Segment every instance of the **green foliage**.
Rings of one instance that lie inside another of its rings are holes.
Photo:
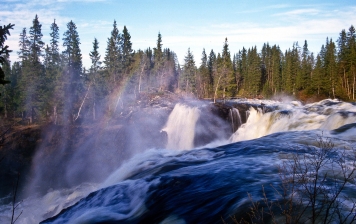
[[[188,48],[187,54],[186,54],[184,62],[183,70],[180,81],[180,88],[187,93],[194,94],[196,94],[197,91],[196,86],[196,69],[194,57],[191,51],[190,52],[190,48]]]
[[[113,111],[117,106],[119,92],[135,96],[143,92],[162,92],[166,91],[187,93],[199,98],[223,99],[240,96],[249,97],[269,97],[281,93],[291,94],[303,100],[313,97],[320,99],[329,97],[355,101],[356,77],[356,32],[353,26],[346,30],[342,30],[336,43],[328,39],[316,56],[309,52],[307,40],[301,49],[297,43],[283,53],[277,45],[264,44],[259,52],[256,46],[249,48],[244,47],[235,54],[230,53],[227,37],[221,52],[216,54],[212,49],[208,54],[203,48],[199,69],[197,67],[192,53],[189,48],[182,67],[179,65],[176,54],[170,48],[163,48],[162,36],[159,32],[154,49],[149,48],[135,52],[132,47],[131,36],[125,25],[120,33],[115,20],[107,44],[102,66],[100,60],[98,40],[94,39],[93,49],[90,53],[92,64],[89,70],[83,70],[79,34],[73,21],[69,22],[62,38],[64,51],[59,53],[59,28],[54,19],[50,27],[50,38],[47,46],[42,40],[42,26],[36,14],[28,33],[25,28],[21,31],[19,42],[19,61],[11,65],[6,63],[10,51],[4,43],[13,24],[0,27],[1,52],[0,59],[1,65],[0,83],[4,85],[4,71],[12,83],[2,91],[4,95],[0,104],[13,116],[30,117],[39,121],[56,121],[73,120],[74,113],[79,118],[78,111],[82,109],[82,114],[96,114],[95,108],[100,107],[105,111]],[[116,103],[112,104],[114,97]]]
[[[116,21],[114,21],[113,28],[110,39],[108,37],[106,52],[104,59],[105,71],[106,69],[107,75],[107,81],[108,91],[111,92],[119,85],[122,79],[120,72],[121,68],[121,62],[120,60],[122,56],[122,50],[121,48],[122,38],[117,27]]]
[[[125,25],[124,27],[122,37],[122,57],[121,59],[122,63],[122,67],[124,75],[128,76],[130,73],[131,66],[134,60],[134,52],[132,48],[131,37],[131,36],[126,27]]]
[[[9,83],[9,81],[7,80],[5,80],[5,74],[2,68],[3,65],[7,63],[7,57],[8,57],[10,52],[12,52],[13,51],[8,49],[8,45],[5,45],[5,41],[7,40],[7,35],[10,35],[10,29],[13,29],[14,26],[15,25],[10,23],[10,24],[2,26],[0,26],[0,66],[1,64],[0,71],[0,84],[4,85]]]

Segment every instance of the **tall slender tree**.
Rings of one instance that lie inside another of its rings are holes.
[[[93,47],[93,49],[89,54],[92,64],[91,64],[89,80],[89,89],[91,85],[92,87],[93,85],[91,93],[92,109],[93,120],[97,119],[96,118],[96,103],[98,96],[97,96],[100,90],[100,88],[98,80],[98,72],[100,68],[101,64],[100,59],[101,56],[98,51],[99,47],[99,43],[96,38],[94,38]]]
[[[29,46],[30,44],[27,35],[26,28],[23,28],[22,32],[20,34],[19,49],[18,53],[19,57],[20,58],[22,63],[24,63],[24,61],[28,59],[29,51]]]
[[[154,62],[153,75],[150,77],[152,78],[151,82],[153,87],[158,88],[161,90],[162,90],[163,83],[163,67],[164,63],[163,52],[162,45],[163,47],[162,40],[162,36],[159,32],[158,34],[156,48],[153,49],[154,55]]]
[[[108,73],[108,77],[107,84],[109,92],[111,92],[118,86],[122,79],[121,75],[120,74],[121,64],[120,59],[122,56],[122,48],[121,50],[122,37],[119,32],[116,21],[114,19],[113,27],[110,38],[108,38],[106,51],[104,59],[105,68],[107,73]]]
[[[63,72],[64,76],[64,88],[66,104],[64,107],[65,108],[64,115],[66,120],[73,121],[74,117],[74,114],[80,110],[82,101],[80,102],[81,93],[83,93],[83,80],[81,79],[82,71],[82,56],[80,48],[80,40],[76,25],[72,20],[67,25],[67,31],[64,33],[63,42],[64,51],[63,52],[65,67]],[[78,114],[76,118],[79,118]]]
[[[188,48],[188,50],[184,60],[183,73],[180,80],[181,84],[181,89],[185,91],[186,93],[191,94],[195,94],[196,92],[196,68],[193,54],[192,53],[190,50],[190,48]]]
[[[122,60],[121,58],[122,63],[122,67],[124,76],[128,77],[130,74],[131,70],[131,66],[133,62],[134,58],[134,52],[132,48],[131,36],[126,27],[127,26],[124,26],[122,36]]]
[[[44,47],[44,43],[42,40],[43,35],[42,32],[42,25],[40,24],[38,16],[36,15],[30,28],[29,33],[28,41],[29,45],[29,49],[28,56],[26,62],[22,66],[21,86],[23,94],[22,97],[22,103],[24,111],[26,111],[32,121],[39,118],[43,115],[45,98],[44,91],[46,83],[45,82],[45,73],[44,68],[42,64],[42,59]],[[24,39],[22,37],[20,41]]]
[[[201,59],[201,64],[199,68],[199,74],[201,78],[200,87],[201,96],[205,97],[209,97],[209,93],[212,91],[212,87],[210,84],[209,72],[208,67],[208,57],[205,51],[205,49],[203,49]]]
[[[223,98],[225,99],[226,96],[235,96],[237,87],[236,83],[236,79],[234,73],[233,66],[229,49],[228,40],[226,37],[225,40],[221,56],[222,58],[222,63],[220,67],[220,72],[222,75],[221,85],[223,92]]]

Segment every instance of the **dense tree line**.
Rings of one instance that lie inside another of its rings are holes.
[[[189,48],[184,59],[184,64],[180,67],[175,53],[168,48],[163,48],[162,35],[158,33],[156,48],[133,51],[131,36],[126,26],[120,32],[115,21],[110,36],[107,40],[104,57],[99,54],[100,43],[94,37],[92,50],[89,55],[92,62],[90,68],[83,68],[79,34],[73,21],[69,21],[61,41],[59,28],[54,19],[50,29],[50,41],[46,45],[42,40],[42,26],[36,14],[30,29],[23,28],[19,40],[19,61],[2,64],[2,70],[11,83],[3,88],[0,105],[1,116],[29,118],[31,122],[47,120],[57,123],[73,122],[83,117],[89,117],[94,120],[103,115],[114,113],[123,102],[122,95],[133,97],[143,93],[161,92],[168,91],[202,98],[223,99],[231,97],[269,97],[283,93],[294,96],[302,100],[313,97],[317,99],[328,98],[338,98],[350,101],[355,101],[356,75],[356,36],[354,27],[341,31],[336,42],[329,38],[316,56],[308,50],[307,40],[301,48],[297,42],[283,53],[278,45],[271,46],[266,42],[258,52],[256,45],[248,49],[243,48],[234,54],[230,53],[227,37],[220,52],[216,54],[213,50],[208,53],[203,49],[199,68]],[[58,50],[63,45],[63,51]]]
[[[163,48],[161,33],[158,34],[157,47],[153,49],[140,50],[134,51],[132,47],[131,37],[126,25],[120,33],[115,20],[110,36],[107,41],[105,54],[103,58],[99,53],[99,42],[94,38],[92,50],[89,55],[92,62],[90,68],[84,68],[82,62],[82,55],[80,47],[80,38],[75,24],[72,20],[67,25],[66,30],[62,36],[63,51],[60,53],[60,31],[55,19],[51,25],[50,40],[46,45],[42,40],[42,26],[36,14],[28,33],[26,27],[22,30],[19,40],[19,50],[18,55],[20,60],[13,63],[11,67],[9,63],[3,65],[2,69],[11,82],[2,89],[3,93],[0,104],[0,114],[6,118],[25,118],[29,122],[50,121],[56,123],[74,122],[83,117],[95,119],[102,115],[116,111],[119,104],[122,100],[121,95],[136,96],[142,92],[176,91],[178,87],[178,66],[176,54],[168,48]]]
[[[196,88],[193,92],[195,91],[197,96],[202,97],[223,99],[227,97],[270,97],[281,93],[294,96],[303,100],[313,97],[317,99],[328,98],[338,98],[344,100],[351,101],[355,101],[356,75],[355,71],[356,55],[356,47],[355,43],[356,39],[355,29],[353,25],[347,31],[342,30],[336,43],[331,39],[326,38],[326,43],[321,48],[320,52],[316,56],[308,50],[308,44],[305,40],[303,47],[299,46],[298,42],[294,43],[292,47],[283,53],[277,45],[270,46],[267,42],[262,46],[262,50],[259,53],[256,46],[248,49],[244,48],[232,56],[232,61],[228,46],[228,40],[226,39],[221,53],[216,54],[212,49],[208,57],[204,49],[202,53],[201,66],[196,68],[195,77]],[[194,71],[194,64],[188,60],[191,51],[188,51],[183,70]]]

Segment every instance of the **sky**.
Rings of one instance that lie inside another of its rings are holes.
[[[19,60],[17,54],[18,50],[19,36],[23,28],[29,29],[32,25],[33,20],[37,14],[42,25],[43,41],[49,45],[50,26],[55,19],[60,31],[60,44],[62,44],[63,33],[67,30],[67,23],[72,21],[76,24],[81,43],[80,47],[83,55],[83,66],[89,68],[91,63],[89,53],[93,47],[92,41],[97,38],[99,42],[99,51],[103,60],[108,39],[112,30],[115,19],[121,33],[125,25],[131,36],[132,46],[134,50],[156,47],[158,33],[161,33],[163,46],[175,52],[181,65],[184,63],[184,59],[189,47],[198,66],[200,64],[203,48],[208,54],[212,49],[216,54],[222,51],[225,38],[227,38],[231,55],[235,54],[244,47],[247,49],[256,46],[259,52],[264,43],[279,45],[282,51],[289,50],[297,41],[301,47],[307,39],[309,50],[315,54],[319,52],[327,37],[336,41],[342,29],[348,30],[351,25],[356,26],[356,0],[299,0],[295,1],[281,0],[266,0],[262,1],[244,0],[87,0],[1,0],[0,6],[0,25],[15,24],[14,30],[11,30],[11,35],[5,43],[13,51],[9,57],[12,62]]]

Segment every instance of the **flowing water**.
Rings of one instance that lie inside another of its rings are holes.
[[[281,182],[279,166],[295,155],[312,155],[320,145],[320,140],[324,142],[332,141],[336,153],[343,152],[345,163],[352,169],[356,143],[356,105],[336,100],[326,100],[316,103],[303,105],[296,101],[283,103],[276,101],[247,101],[250,105],[261,104],[272,107],[273,111],[265,113],[261,108],[250,106],[246,123],[242,124],[240,112],[236,107],[229,110],[231,127],[234,132],[230,137],[211,142],[205,146],[194,149],[194,139],[196,132],[198,119],[206,118],[200,107],[177,104],[171,113],[162,131],[167,133],[168,140],[166,149],[149,149],[137,154],[113,172],[101,183],[84,183],[71,189],[49,190],[47,194],[26,198],[16,209],[17,215],[23,211],[16,223],[37,223],[45,219],[42,223],[221,223],[222,219],[228,221],[232,215],[241,216],[246,213],[251,205],[248,193],[259,200],[261,196],[262,186],[278,186]],[[1,205],[0,210],[0,223],[10,223],[12,205]],[[265,187],[265,193],[271,200],[277,197],[273,187]],[[346,185],[346,192],[352,192],[356,185]],[[352,203],[354,193],[350,193],[347,203]],[[219,132],[219,128],[214,125],[214,131]],[[233,104],[243,103],[234,100]]]

